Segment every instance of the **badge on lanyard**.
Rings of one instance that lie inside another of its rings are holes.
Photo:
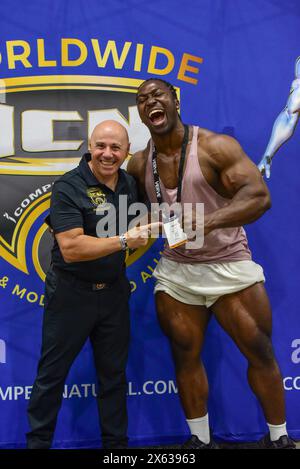
[[[176,214],[169,216],[163,215],[163,226],[166,237],[170,248],[172,249],[177,247],[187,242],[187,236],[184,232],[180,224],[180,220]],[[181,203],[181,195],[183,174],[183,170],[187,145],[188,141],[189,127],[186,125],[184,125],[184,136],[181,151],[181,157],[179,166],[178,183],[177,195],[176,199],[177,203]],[[155,148],[152,157],[152,166],[154,182],[154,186],[158,203],[160,204],[163,202],[158,171],[157,164],[157,152]]]
[[[172,215],[174,216],[167,218],[166,216],[163,222],[163,228],[170,248],[173,249],[187,242],[187,236],[186,234],[181,227],[178,216],[176,215]]]

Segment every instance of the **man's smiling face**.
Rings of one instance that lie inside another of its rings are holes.
[[[164,83],[158,80],[151,80],[142,85],[137,94],[137,105],[139,114],[142,121],[149,129],[151,133],[162,134],[168,133],[169,131],[173,129],[179,117],[178,114],[178,110],[179,104],[177,99],[173,95],[169,87]]]
[[[127,156],[129,149],[128,135],[124,127],[116,122],[110,121],[106,121],[95,128],[92,134],[90,142],[90,146],[92,170],[97,177],[105,179],[115,175]]]

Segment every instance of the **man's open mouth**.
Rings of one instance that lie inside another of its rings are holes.
[[[114,165],[115,161],[113,160],[100,160],[101,164],[104,166],[110,167]]]
[[[160,109],[153,109],[153,110],[149,112],[148,116],[150,120],[154,125],[158,125],[162,123],[163,122],[165,117],[165,113],[164,110]]]

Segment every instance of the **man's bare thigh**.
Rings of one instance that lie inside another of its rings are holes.
[[[187,345],[192,343],[202,345],[207,325],[211,316],[210,311],[205,306],[197,305],[191,305],[178,301],[165,292],[159,291],[155,295],[158,318],[161,327],[164,333],[172,340],[181,344],[182,346]]]
[[[272,317],[269,299],[263,283],[259,282],[245,289],[231,294],[225,295],[220,298],[212,305],[211,309],[220,324],[233,338],[256,328],[268,336],[271,336],[272,322]]]

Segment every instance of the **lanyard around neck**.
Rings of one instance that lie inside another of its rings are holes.
[[[183,176],[183,171],[186,153],[187,144],[188,144],[189,129],[188,125],[184,125],[184,136],[181,148],[181,156],[179,166],[178,177],[178,181],[176,201],[177,203],[181,203],[182,182]],[[158,171],[157,160],[157,151],[155,147],[152,154],[152,166],[154,181],[154,186],[158,203],[161,204],[163,201]]]

